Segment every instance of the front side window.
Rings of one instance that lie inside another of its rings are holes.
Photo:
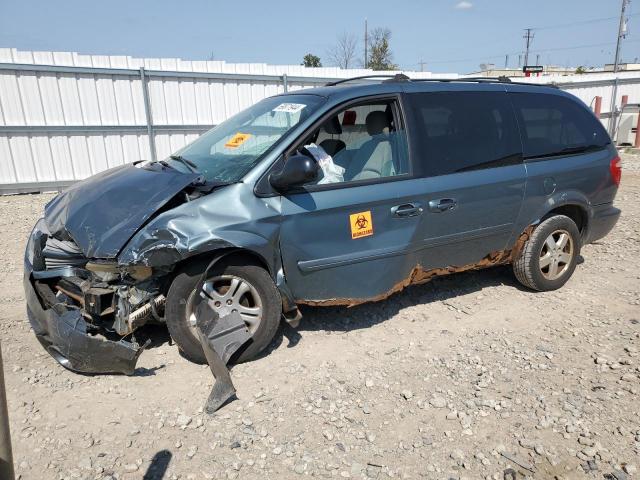
[[[585,109],[570,99],[557,95],[529,93],[512,93],[510,95],[520,119],[523,145],[525,158],[534,158],[547,157],[575,153],[602,148],[610,143],[608,135],[599,121]]]
[[[327,184],[382,179],[409,173],[407,148],[405,132],[398,117],[399,113],[395,100],[381,100],[350,106],[333,115],[307,136],[299,150],[304,154],[312,156],[320,166],[319,176],[313,184]]]
[[[235,115],[201,136],[176,154],[195,165],[199,173],[203,174],[207,181],[230,183],[238,181],[259,162],[263,155],[273,148],[284,136],[313,113],[326,100],[323,96],[300,94],[298,95],[285,95],[268,98]],[[170,158],[166,160],[177,168],[185,169],[184,164]]]
[[[422,171],[425,176],[438,176],[474,170],[498,167],[521,163],[521,147],[513,111],[506,95],[498,92],[429,92],[410,94],[408,102],[415,118],[415,132],[411,135],[415,140],[418,159]]]

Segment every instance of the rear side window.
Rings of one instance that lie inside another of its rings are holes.
[[[425,176],[437,176],[474,170],[492,168],[516,164],[522,161],[521,146],[513,110],[506,94],[497,92],[431,92],[409,94],[409,104],[413,113],[415,130],[412,136],[421,170]]]
[[[600,122],[583,107],[576,102],[563,96],[538,93],[513,93],[510,94],[520,122],[524,154],[525,158],[542,158],[601,149],[610,143],[609,137]]]

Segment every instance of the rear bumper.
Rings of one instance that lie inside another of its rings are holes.
[[[607,204],[603,205],[599,205],[592,208],[591,215],[588,225],[588,231],[584,243],[591,243],[605,237],[615,226],[621,214],[621,210],[615,207],[611,204]]]

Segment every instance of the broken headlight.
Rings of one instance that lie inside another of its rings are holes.
[[[120,275],[125,274],[138,281],[142,281],[152,276],[152,267],[137,265],[126,266],[120,265],[116,263],[108,262],[91,261],[86,264],[85,268],[93,273],[104,282],[108,282],[117,279]]]

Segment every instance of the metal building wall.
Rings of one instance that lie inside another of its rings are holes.
[[[522,79],[532,83],[555,84],[564,90],[576,96],[588,105],[593,108],[595,96],[602,96],[602,115],[603,123],[607,124],[612,108],[612,91],[616,76],[610,72],[603,72],[568,76],[555,75]],[[622,96],[627,95],[630,103],[640,103],[640,71],[631,71],[618,73],[617,107],[620,108]]]
[[[300,66],[274,66],[263,64],[230,64],[219,61],[184,61],[177,59],[140,59],[122,56],[83,55],[66,52],[32,52],[0,48],[0,192],[6,193],[55,189],[108,168],[141,159],[162,158],[192,141],[209,128],[261,99],[281,92],[316,86],[331,80],[370,73],[365,70],[344,70],[336,68],[306,69]]]
[[[0,47],[0,193],[54,190],[108,168],[141,159],[162,158],[192,141],[200,134],[230,116],[261,99],[284,91],[317,86],[334,79],[370,74],[369,70],[344,70],[337,68],[310,69],[295,65],[231,64],[220,61],[185,61],[178,59],[141,59],[124,56],[83,55],[67,52],[32,52]],[[543,83],[554,81],[589,104],[596,95],[603,96],[603,111],[608,113],[613,74],[564,77],[541,77],[530,81]],[[631,103],[640,102],[640,75],[636,72],[619,73],[620,83],[618,97],[627,94]],[[433,75],[427,72],[404,72],[414,78],[456,77],[451,75]]]

